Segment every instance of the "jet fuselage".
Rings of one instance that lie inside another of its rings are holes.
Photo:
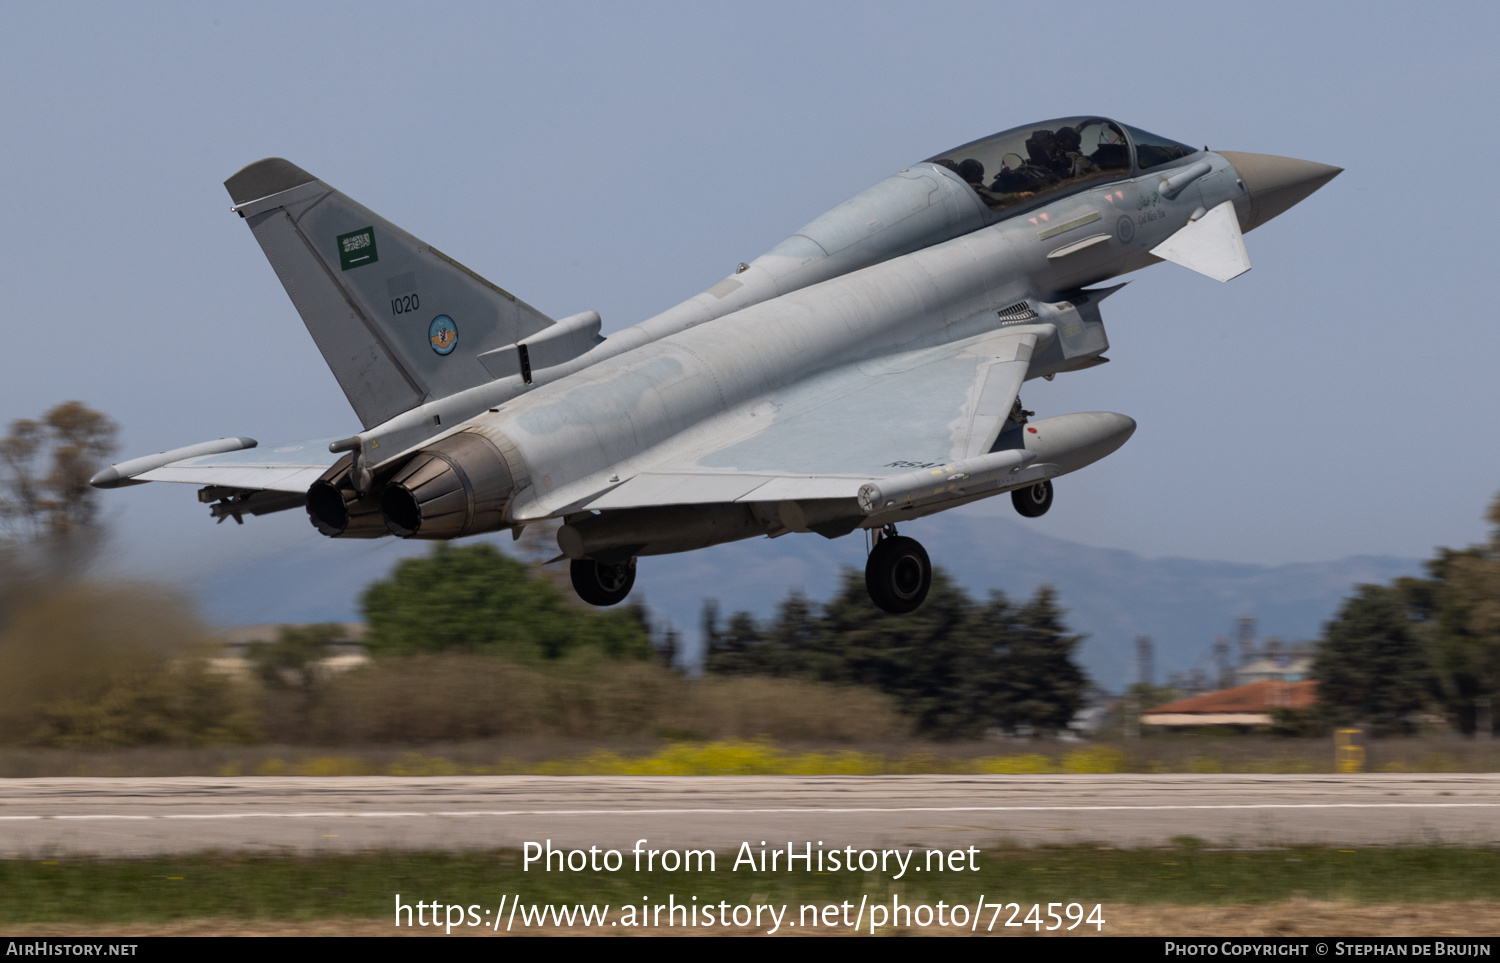
[[[873,601],[888,612],[911,612],[927,594],[932,567],[921,545],[896,533],[895,523],[1008,491],[1021,515],[1037,518],[1051,507],[1052,480],[1119,449],[1136,427],[1127,415],[1087,411],[1032,420],[1018,394],[1025,381],[1103,364],[1109,346],[1098,304],[1117,289],[1091,286],[1165,259],[1224,282],[1251,267],[1242,234],[1281,214],[1339,173],[1335,167],[1268,155],[1202,151],[1104,118],[1083,116],[1004,130],[900,171],[831,210],[704,292],[646,321],[602,338],[600,315],[590,310],[556,321],[283,158],[266,158],[236,172],[225,184],[363,425],[358,435],[259,449],[251,438],[220,439],[116,464],[91,479],[99,488],[163,481],[195,483],[219,520],[305,507],[313,525],[329,537],[450,539],[562,518],[558,541],[582,599],[613,605],[629,594],[637,558],[755,536],[812,531],[829,538],[871,529],[866,578]]]
[[[1211,168],[1173,198],[1162,197],[1157,185],[1179,167],[1109,181],[983,222],[988,211],[956,175],[933,164],[902,171],[832,212],[726,281],[740,282],[722,295],[712,290],[652,319],[613,334],[593,351],[554,371],[539,372],[532,388],[461,426],[513,447],[524,461],[531,487],[516,492],[507,517],[517,523],[548,517],[661,459],[663,445],[690,446],[695,432],[712,439],[756,430],[755,399],[773,390],[853,365],[876,364],[882,355],[963,340],[1007,325],[998,312],[1023,302],[1039,313],[1029,324],[1047,325],[1047,309],[1073,291],[1159,261],[1149,250],[1185,225],[1192,215],[1231,200],[1248,212],[1249,196],[1230,164],[1219,154],[1201,153],[1183,165],[1205,161]],[[1086,366],[1108,347],[1099,321],[1077,317],[1063,324],[1033,358],[1029,379]],[[886,224],[842,249],[844,256],[795,257],[795,238],[832,236],[840,225]],[[947,452],[890,452],[890,460],[945,461]],[[1070,253],[1055,253],[1092,237],[1096,241]],[[877,262],[850,270],[861,258]]]

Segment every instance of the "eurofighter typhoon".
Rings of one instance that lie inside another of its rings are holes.
[[[452,539],[561,519],[557,542],[580,598],[597,606],[619,603],[633,588],[637,559],[758,536],[867,534],[867,590],[876,606],[900,614],[921,606],[932,580],[929,557],[918,541],[896,534],[905,521],[1008,491],[1022,516],[1041,516],[1053,502],[1053,480],[1115,452],[1133,433],[1136,422],[1121,413],[1083,412],[1037,418],[1019,399],[1024,382],[1102,365],[1109,346],[1099,304],[1120,287],[1097,284],[1165,259],[1224,282],[1251,268],[1242,234],[1279,215],[1339,174],[1337,167],[1276,156],[1201,150],[1103,118],[1082,116],[1026,125],[957,147],[899,171],[831,210],[694,298],[605,339],[596,311],[552,319],[283,158],[252,163],[225,181],[236,212],[246,221],[364,427],[357,435],[261,448],[249,438],[225,438],[116,464],[91,480],[103,489],[154,481],[193,483],[217,520],[304,507],[315,529],[328,537]]]

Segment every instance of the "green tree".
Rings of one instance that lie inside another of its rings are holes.
[[[345,626],[335,623],[300,626],[281,626],[273,643],[254,643],[250,648],[248,658],[262,683],[273,689],[291,688],[308,691],[314,688],[320,680],[319,668],[321,661],[328,656],[330,646],[347,640]]]
[[[1401,592],[1392,586],[1360,585],[1355,596],[1347,599],[1336,618],[1327,624],[1317,650],[1311,674],[1318,683],[1318,698],[1332,724],[1367,724],[1375,735],[1408,734],[1415,730],[1414,716],[1430,705],[1434,686],[1430,649],[1414,623]]]
[[[458,547],[442,542],[427,557],[403,560],[391,576],[370,586],[361,598],[368,629],[364,642],[374,656],[454,650],[505,655],[523,662],[558,658],[575,651],[592,650],[617,658],[647,658],[652,652],[647,630],[629,611],[591,612],[572,607],[555,587],[532,574],[525,564],[507,556],[487,542]]]
[[[1001,726],[1012,731],[1024,729],[1053,733],[1064,729],[1083,706],[1088,680],[1073,659],[1076,649],[1085,636],[1069,634],[1063,622],[1064,612],[1057,603],[1056,592],[1049,586],[1041,586],[1031,600],[1016,613],[1009,632],[1001,634],[992,671],[996,677],[997,717]],[[997,595],[990,607],[1005,604]]]
[[[754,618],[747,612],[735,612],[726,626],[721,627],[718,600],[708,599],[704,604],[701,620],[701,629],[706,646],[705,671],[713,674],[730,675],[776,675],[763,661],[764,638]]]
[[[1403,586],[1414,610],[1429,622],[1444,700],[1462,731],[1473,734],[1481,723],[1481,706],[1491,706],[1486,723],[1492,733],[1500,730],[1494,711],[1500,696],[1500,497],[1495,498],[1488,513],[1492,534],[1487,544],[1460,551],[1443,549],[1428,565],[1431,580],[1405,580]]]
[[[663,667],[675,671],[680,668],[677,664],[681,639],[674,625],[664,620],[659,622],[653,620],[649,608],[641,598],[637,597],[616,610],[637,622],[650,642],[652,658]],[[576,598],[570,587],[564,594],[565,600]],[[595,612],[591,606],[574,606],[585,612]],[[538,566],[532,565],[532,572],[536,572]]]
[[[937,569],[926,602],[913,613],[894,617],[874,607],[858,572],[847,570],[839,594],[820,607],[795,592],[784,601],[776,619],[762,627],[747,613],[738,613],[721,629],[716,605],[705,606],[704,632],[710,646],[706,668],[711,673],[767,675],[873,687],[893,696],[921,733],[940,738],[974,738],[995,727],[1043,732],[1063,728],[1082,704],[1085,681],[1072,656],[1081,637],[1067,634],[1052,590],[1043,590],[1027,605],[1017,610],[998,593],[982,608]]]
[[[12,422],[8,435],[0,441],[0,524],[11,537],[34,542],[45,537],[61,538],[89,531],[97,525],[97,492],[87,482],[116,448],[117,425],[106,416],[74,400],[51,408],[39,421],[20,419]]]
[[[987,658],[991,656],[987,639],[973,629],[973,601],[940,570],[935,570],[927,599],[917,611],[896,617],[878,610],[869,598],[860,574],[847,570],[841,593],[829,604],[824,620],[826,666],[821,677],[875,687],[896,697],[903,711],[913,719],[919,732],[940,738],[978,738],[993,721],[983,683]]]
[[[55,406],[39,420],[19,419],[11,423],[7,436],[0,438],[0,624],[28,600],[81,572],[102,541],[96,491],[87,482],[115,449],[116,424],[102,414],[74,401]]]

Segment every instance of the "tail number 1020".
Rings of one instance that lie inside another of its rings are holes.
[[[393,315],[398,315],[417,310],[419,307],[419,299],[418,294],[414,293],[399,298],[391,299],[391,306]]]

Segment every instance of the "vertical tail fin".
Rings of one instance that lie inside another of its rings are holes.
[[[486,383],[494,378],[477,356],[530,336],[554,323],[543,314],[284,159],[268,158],[246,166],[224,182],[238,212],[247,222],[364,427],[371,428],[416,405]]]

